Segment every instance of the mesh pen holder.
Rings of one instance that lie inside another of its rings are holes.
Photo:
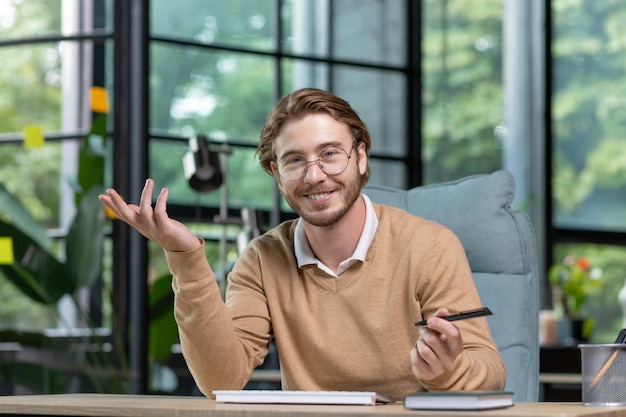
[[[577,346],[581,349],[582,381],[582,401],[584,405],[601,406],[626,406],[626,344],[581,344]]]

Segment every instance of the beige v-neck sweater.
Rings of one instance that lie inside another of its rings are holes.
[[[283,390],[347,390],[376,391],[397,400],[410,392],[426,390],[503,389],[505,381],[505,369],[491,336],[486,319],[478,318],[455,322],[462,334],[465,349],[451,368],[434,380],[418,380],[411,371],[410,351],[418,338],[418,329],[411,324],[433,315],[438,308],[446,306],[452,313],[481,306],[464,251],[458,239],[448,228],[389,206],[373,204],[380,224],[365,261],[352,266],[338,278],[331,277],[312,264],[298,270],[293,247],[295,221],[287,221],[252,241],[238,259],[229,277],[225,305],[222,301],[215,277],[206,260],[203,246],[191,252],[165,252],[170,269],[174,276],[175,310],[183,355],[199,388],[209,397],[215,389],[243,389],[254,368],[263,362],[273,335],[280,360]]]

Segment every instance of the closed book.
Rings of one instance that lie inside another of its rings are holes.
[[[404,396],[403,403],[405,408],[418,410],[422,409],[433,410],[476,410],[500,408],[508,407],[513,405],[512,392],[504,391],[434,391],[430,392],[418,392]]]

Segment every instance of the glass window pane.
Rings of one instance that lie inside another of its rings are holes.
[[[327,89],[333,86],[333,92],[349,102],[368,127],[372,140],[371,153],[395,157],[404,157],[406,150],[406,113],[406,77],[401,73],[389,70],[367,69],[349,66],[286,59],[282,61],[283,72],[282,89],[287,93],[306,86]],[[388,174],[381,174],[377,180],[383,182],[382,178],[389,178],[390,183],[398,184],[403,187],[406,176],[390,178]],[[373,177],[380,174],[372,170]]]
[[[496,127],[503,123],[502,24],[504,1],[494,0],[471,2],[460,0],[423,2],[423,55],[422,59],[423,79],[423,143],[424,183],[432,183],[455,179],[471,174],[491,172],[502,167],[502,155],[501,144],[495,133]]]
[[[391,156],[402,157],[406,155],[406,140],[407,136],[406,125],[407,111],[406,107],[407,99],[406,95],[407,88],[405,75],[399,72],[335,65],[331,69],[333,92],[348,101],[368,127],[372,140],[371,152]]]
[[[626,14],[626,4],[619,2],[599,2],[588,0],[575,3],[559,0],[553,2],[553,60],[552,122],[553,160],[552,183],[554,225],[563,228],[607,230],[626,230],[626,217],[623,210],[626,205],[626,143],[623,132],[626,126],[624,70],[626,46],[623,41],[622,19]]]
[[[272,206],[274,179],[263,171],[254,155],[256,148],[249,148],[234,146],[230,146],[230,155],[220,152],[221,146],[211,143],[211,150],[220,153],[220,162],[222,169],[226,169],[228,173],[226,180],[228,185],[227,206],[233,208],[250,207],[267,210]],[[155,179],[157,189],[167,186],[170,190],[169,201],[173,204],[220,207],[222,195],[220,189],[207,192],[199,192],[192,189],[184,175],[182,159],[189,148],[187,140],[171,141],[152,139],[150,143],[150,176]]]
[[[0,48],[0,84],[2,91],[0,99],[0,133],[23,133],[25,126],[34,125],[42,129],[46,138],[53,134],[74,135],[89,128],[91,124],[91,114],[89,88],[94,84],[91,75],[93,66],[92,62],[86,63],[86,57],[97,53],[99,57],[98,62],[105,61],[107,67],[97,70],[105,81],[97,83],[107,88],[108,100],[110,107],[108,118],[110,123],[112,116],[112,79],[111,72],[113,48],[112,41],[101,42],[83,41],[63,41],[51,43],[38,43]]]
[[[42,148],[25,149],[22,144],[3,144],[0,148],[0,176],[3,187],[18,200],[34,219],[49,228],[59,228],[59,215],[60,200],[59,187],[62,181],[60,173],[61,159],[61,147],[59,143],[48,143]]]
[[[151,94],[151,128],[188,137],[200,133],[222,140],[233,139],[254,143],[258,142],[259,134],[273,101],[273,59],[251,54],[226,52],[200,48],[175,46],[162,43],[154,43],[152,47]]]
[[[383,186],[401,189],[406,189],[407,168],[405,162],[389,161],[372,158],[369,159],[371,174],[370,179],[367,185],[376,186]]]
[[[286,1],[282,11],[283,33],[282,45],[286,52],[298,55],[313,56],[341,60],[358,61],[393,66],[403,66],[406,62],[406,1],[381,2],[377,0],[342,0],[326,1],[304,0]]]
[[[194,204],[198,202],[197,197],[194,191],[187,182],[184,175],[183,166],[183,158],[186,152],[189,150],[188,141],[184,140],[163,140],[152,138],[149,143],[149,167],[150,169],[149,176],[155,180],[155,189],[159,190],[164,187],[169,188],[169,193],[168,202],[172,204],[182,204],[185,202],[190,202]]]
[[[382,2],[378,0],[330,0],[332,25],[330,32],[332,36],[331,43],[332,58],[336,59],[372,62],[391,66],[393,65],[400,66],[405,65],[407,52],[406,25],[406,2],[402,0]]]
[[[38,0],[24,2],[6,1],[0,2],[0,39],[12,39],[25,37],[40,36],[44,34],[57,33],[61,32],[61,9],[58,3]]]
[[[313,87],[328,90],[330,81],[328,64],[296,59],[282,59],[281,64],[282,71],[281,78],[281,85],[284,96],[298,89],[308,87]]]
[[[18,1],[2,0],[0,4],[0,39],[13,39],[44,36],[85,34],[90,32],[94,29],[112,29],[112,20],[113,0],[98,0],[90,1],[84,0],[72,2],[56,0],[58,1],[38,0]],[[92,18],[96,12],[97,18]]]
[[[61,49],[59,43],[46,43],[0,48],[0,82],[2,93],[0,100],[0,132],[22,132],[26,125],[37,125],[47,132],[60,130],[61,122]]]
[[[156,36],[160,35],[187,39],[209,44],[215,44],[257,50],[270,50],[275,48],[272,31],[274,18],[273,12],[274,0],[181,0],[177,1],[165,0],[152,0],[150,4],[151,8],[151,33]]]

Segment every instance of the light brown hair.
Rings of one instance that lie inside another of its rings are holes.
[[[348,102],[337,96],[326,91],[314,88],[304,88],[295,91],[279,100],[273,108],[264,127],[261,131],[259,143],[256,151],[261,167],[272,176],[271,164],[276,158],[274,147],[275,138],[279,135],[283,127],[288,121],[301,119],[310,114],[323,113],[330,115],[334,120],[346,124],[352,132],[354,141],[357,145],[362,142],[365,146],[365,152],[369,153],[371,142],[370,134],[365,124]],[[370,170],[369,165],[362,179],[363,186],[369,180]]]

